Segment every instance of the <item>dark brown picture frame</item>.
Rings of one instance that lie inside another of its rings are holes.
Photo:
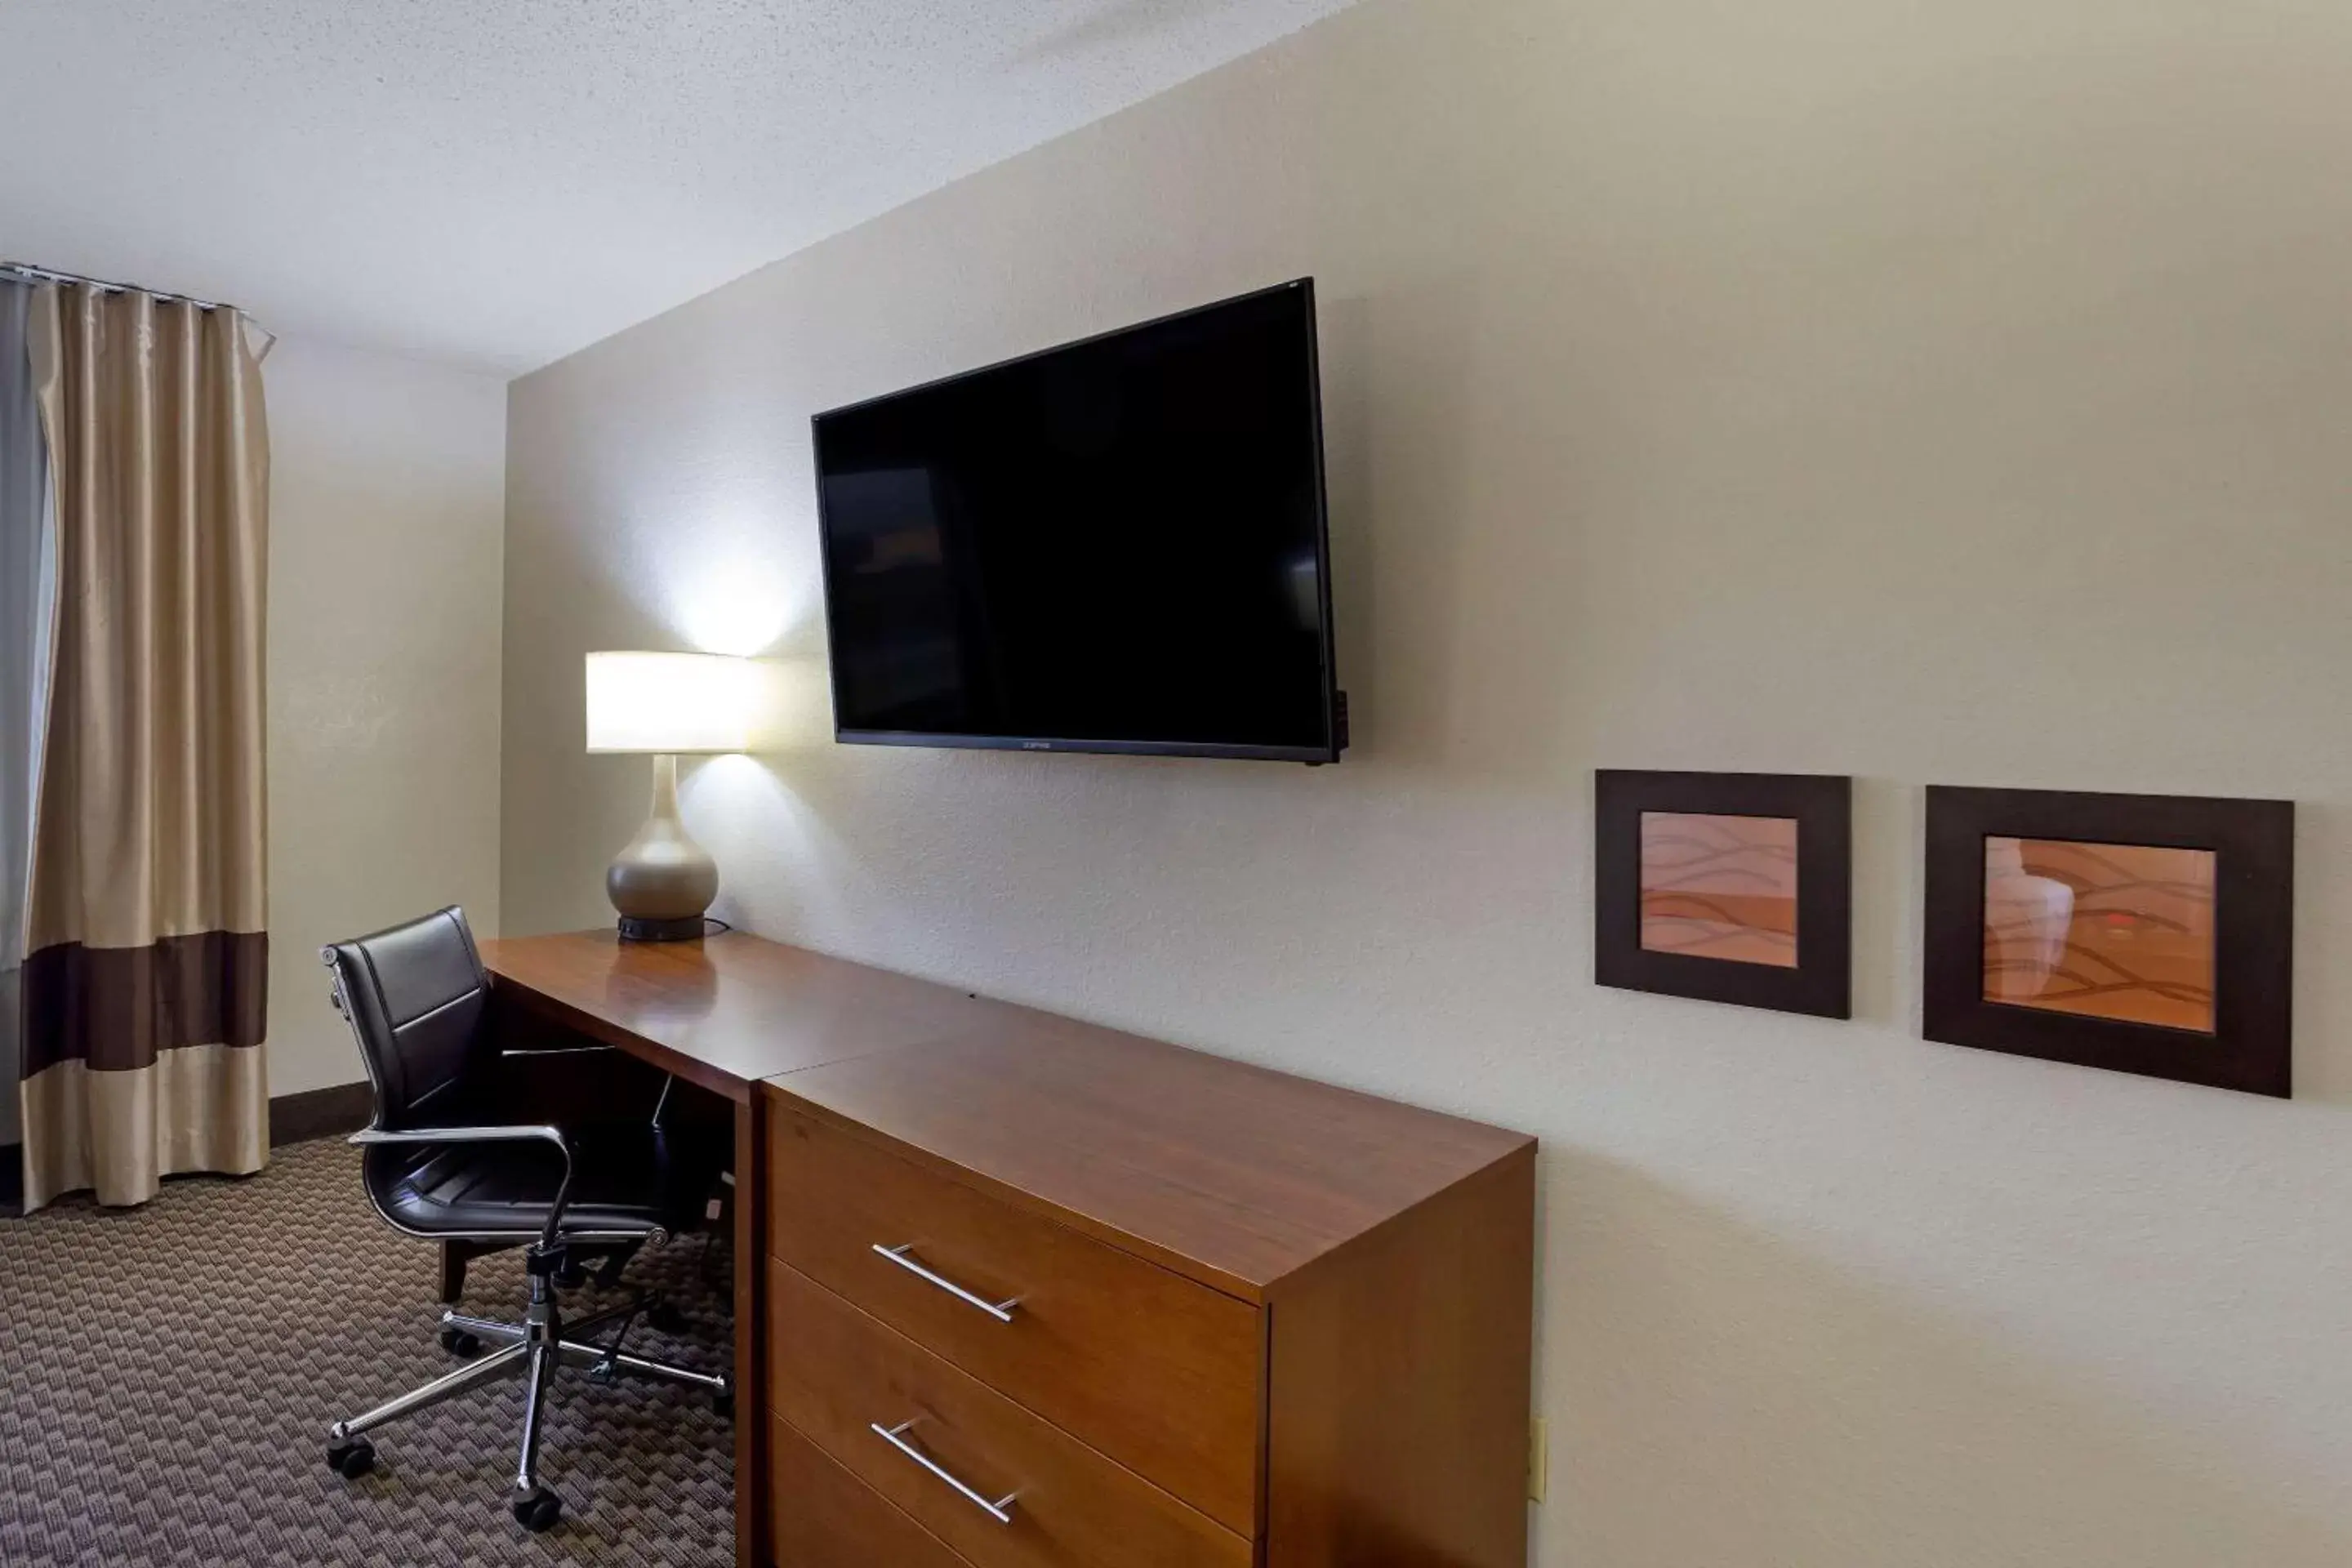
[[[1851,780],[1845,776],[1601,770],[1596,774],[1595,977],[1603,985],[1835,1018],[1851,1017]],[[1793,819],[1797,826],[1797,963],[1782,967],[1653,950],[1643,945],[1642,817],[1651,812]]]
[[[2292,992],[2294,805],[2285,801],[1931,786],[1927,793],[1922,1034],[1927,1039],[2283,1098],[2292,1094]],[[2208,1032],[2022,1005],[1985,997],[1986,840],[1993,837],[2210,851],[2214,862],[2212,1030]]]

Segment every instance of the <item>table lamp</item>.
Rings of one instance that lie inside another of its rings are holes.
[[[604,650],[585,654],[586,750],[591,753],[650,753],[653,757],[653,789],[649,818],[607,868],[606,887],[624,941],[676,941],[699,938],[719,882],[715,861],[688,833],[677,811],[677,758],[679,753],[721,753],[746,750],[756,705],[757,671],[751,660],[711,655]]]

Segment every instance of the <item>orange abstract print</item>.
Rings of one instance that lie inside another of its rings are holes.
[[[1984,996],[1988,1001],[2205,1033],[2214,1032],[2216,855],[2210,850],[1990,837],[1985,840]]]
[[[1787,968],[1798,966],[1798,822],[1792,818],[1645,811],[1641,817],[1641,946],[1645,950]]]

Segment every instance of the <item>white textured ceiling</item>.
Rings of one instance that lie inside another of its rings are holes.
[[[1348,5],[1346,0],[0,0],[0,256],[236,301],[275,328],[513,372],[534,367],[969,172],[1140,100]]]

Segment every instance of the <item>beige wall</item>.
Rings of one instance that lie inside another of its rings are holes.
[[[273,447],[268,645],[272,979],[269,1061],[273,1095],[360,1080],[364,1074],[345,1027],[330,1008],[319,947],[456,901],[483,932],[498,929],[500,585],[505,395],[500,378],[290,338],[278,342],[263,366]]]
[[[600,868],[643,814],[643,761],[582,755],[579,654],[595,647],[770,647],[798,662],[805,745],[699,770],[686,811],[727,875],[721,910],[759,931],[1536,1131],[1546,1142],[1539,1405],[1555,1440],[1537,1555],[1549,1568],[2340,1568],[2352,1542],[2352,10],[2290,3],[1374,0],[1310,33],[870,223],[517,384],[510,401],[503,899],[509,930],[601,923]],[[1321,287],[1341,661],[1360,743],[1338,769],[829,746],[805,422],[814,409],[1308,271]],[[2283,1103],[1931,1045],[1916,1038],[1920,786],[1930,781],[2282,795],[2302,801],[2298,1102]],[[1847,772],[1857,775],[1857,1020],[1840,1024],[1594,989],[1590,975],[1590,774],[1596,765]]]

